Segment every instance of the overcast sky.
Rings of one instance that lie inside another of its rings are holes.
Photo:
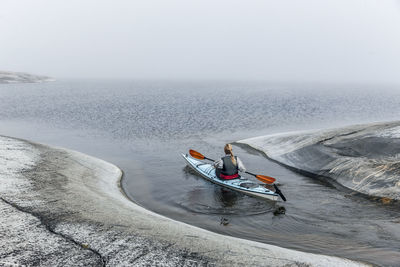
[[[396,0],[272,0],[191,0],[115,0],[111,1],[99,0],[0,0],[0,70],[19,71],[49,75],[54,77],[154,79],[223,79],[343,82],[400,83],[400,2]]]

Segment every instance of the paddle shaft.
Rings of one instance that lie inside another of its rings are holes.
[[[257,177],[257,175],[253,173],[246,171],[244,172],[253,176]],[[212,159],[204,156],[204,160],[205,159],[212,161],[216,161]]]
[[[212,159],[207,157],[205,157],[203,158],[214,162],[215,160]]]
[[[200,154],[198,155],[204,158],[204,159],[209,160],[214,162],[215,160],[212,159],[204,156],[204,155],[201,154],[196,151],[192,151],[194,152],[198,154]],[[249,174],[257,178],[258,178],[259,175],[246,171],[244,172],[248,174]]]
[[[251,175],[252,175],[256,177],[257,175],[253,173],[246,171],[244,172]]]

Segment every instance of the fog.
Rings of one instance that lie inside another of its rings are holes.
[[[248,0],[244,1],[228,0],[147,0],[139,1],[71,0],[67,1],[55,0],[1,0],[0,15],[0,70],[21,71],[52,76],[58,78],[113,78],[136,79],[199,79],[293,81],[390,83],[400,83],[400,3],[394,0],[344,0],[324,1],[316,0],[288,1]]]

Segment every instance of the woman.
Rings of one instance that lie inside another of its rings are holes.
[[[227,180],[229,179],[233,179],[240,178],[238,171],[245,172],[246,170],[242,162],[238,157],[233,155],[231,144],[226,144],[224,148],[224,151],[226,155],[219,160],[213,163],[216,168],[216,174],[218,178]]]

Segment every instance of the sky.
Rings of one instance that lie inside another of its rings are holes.
[[[99,0],[0,0],[0,70],[26,72],[51,76],[57,78],[166,79],[296,81],[387,83],[400,84],[400,0],[394,0],[241,0]]]

